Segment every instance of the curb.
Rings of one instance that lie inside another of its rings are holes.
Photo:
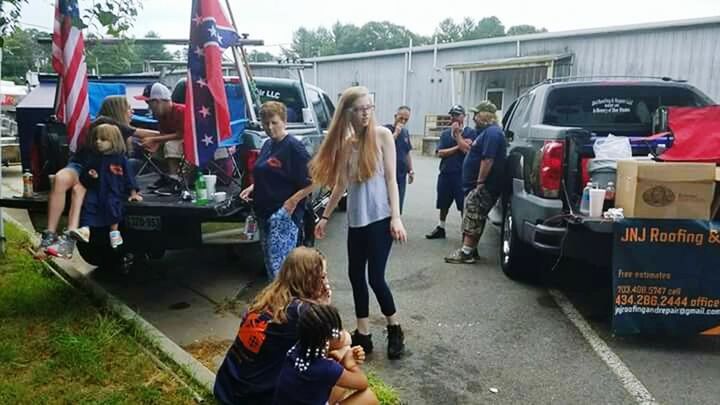
[[[160,351],[178,365],[186,370],[194,380],[212,394],[215,381],[215,374],[179,346],[159,330],[114,296],[108,292],[101,286],[81,273],[71,264],[62,265],[52,258],[53,269],[58,271],[61,279],[66,282],[70,280],[73,287],[81,289],[100,302],[120,318],[135,325]],[[14,225],[27,234],[33,243],[37,245],[39,241],[38,237],[19,222],[3,211],[3,218]]]

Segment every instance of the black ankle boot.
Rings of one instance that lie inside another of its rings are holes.
[[[352,346],[358,346],[356,345],[362,346],[363,350],[364,350],[365,354],[369,354],[373,352],[372,334],[365,335],[360,333],[357,329],[351,334],[352,342]]]
[[[403,356],[405,351],[404,336],[401,326],[399,324],[395,325],[387,325],[388,337],[388,342],[387,351],[389,359],[398,359]]]

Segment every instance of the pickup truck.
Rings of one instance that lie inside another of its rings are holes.
[[[655,144],[642,138],[662,131],[658,128],[665,106],[703,106],[712,104],[712,100],[689,84],[667,78],[657,79],[553,79],[540,83],[523,94],[511,105],[503,120],[508,146],[505,188],[500,201],[502,212],[501,243],[499,247],[499,257],[503,272],[512,279],[534,279],[560,257],[568,257],[599,266],[609,265],[612,255],[612,224],[589,219],[577,213],[584,185],[589,181],[588,163],[594,156],[592,147],[596,139],[612,134],[630,137],[633,155],[644,156],[654,152]],[[669,138],[655,142],[667,144],[673,140]]]
[[[217,191],[227,191],[228,201],[199,206],[187,201],[182,201],[177,195],[167,196],[156,195],[145,189],[159,176],[147,167],[137,177],[144,201],[126,204],[126,221],[121,226],[125,242],[121,250],[116,252],[110,249],[106,231],[91,232],[90,244],[78,243],[78,251],[86,262],[101,267],[129,266],[140,259],[160,259],[166,250],[191,248],[210,243],[233,245],[247,242],[236,232],[228,232],[228,228],[238,229],[250,211],[250,207],[237,197],[241,188],[252,183],[252,169],[260,148],[268,138],[259,125],[248,125],[241,133],[242,142],[236,149],[234,157],[239,166],[221,181],[222,176],[218,176]],[[48,176],[66,165],[68,154],[64,126],[49,120],[52,109],[54,93],[43,89],[34,89],[48,94],[46,113],[40,124],[31,123],[35,131],[19,135],[32,138],[21,143],[30,159],[27,167],[33,171],[35,192],[32,198],[4,195],[0,200],[0,207],[27,209],[34,228],[38,231],[45,229],[49,183]],[[288,132],[302,141],[312,155],[321,143],[334,110],[331,100],[320,88],[305,85],[307,97],[303,97],[303,85],[298,80],[255,77],[255,81],[263,101],[271,99],[285,103],[299,114],[288,124]],[[225,82],[228,98],[241,96],[240,83],[229,77]],[[315,193],[314,198],[309,204],[313,211],[320,210],[327,193]],[[306,98],[312,105],[314,122],[307,122],[302,115]],[[138,117],[131,124],[152,129],[154,120]],[[183,84],[176,85],[173,100],[180,102]],[[36,120],[43,109],[36,109],[30,115]],[[134,105],[136,113],[141,114],[148,112]],[[112,83],[123,82],[121,77],[112,77]],[[312,213],[308,217],[309,226],[314,226]],[[128,82],[137,81],[137,78],[128,78]],[[141,160],[137,164],[142,167],[145,162]],[[312,238],[305,243],[313,243]]]

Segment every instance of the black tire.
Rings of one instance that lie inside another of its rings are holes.
[[[499,258],[502,271],[509,278],[516,281],[534,281],[538,280],[543,270],[543,265],[537,265],[545,261],[539,261],[541,255],[528,244],[521,240],[518,235],[517,228],[518,224],[513,223],[512,209],[509,196],[508,198],[503,198],[503,216],[501,228],[501,242],[499,248]]]

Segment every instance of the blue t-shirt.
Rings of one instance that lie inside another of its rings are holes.
[[[399,135],[395,140],[396,154],[396,169],[397,177],[401,178],[408,174],[409,169],[407,166],[407,157],[412,148],[409,131],[406,128],[402,128]],[[395,125],[389,124],[384,126],[389,129],[394,135],[395,129]]]
[[[478,135],[474,141],[463,163],[463,189],[466,192],[476,187],[481,161],[485,159],[493,159],[493,164],[487,178],[485,180],[485,186],[490,192],[497,193],[501,192],[502,182],[502,177],[505,164],[506,154],[506,142],[503,130],[498,125],[494,124],[489,126]]]
[[[325,405],[329,398],[331,391],[341,376],[344,370],[341,364],[331,359],[320,358],[313,360],[309,367],[301,373],[294,365],[297,349],[293,349],[288,354],[278,378],[273,404],[280,405]]]
[[[465,153],[458,152],[448,157],[442,158],[439,166],[440,174],[450,174],[461,173],[463,166],[463,161],[465,157]],[[451,127],[442,132],[438,143],[436,151],[438,150],[450,148],[456,146],[457,144],[451,133]],[[463,137],[467,139],[474,140],[476,137],[476,131],[466,126],[463,130]]]
[[[270,139],[265,142],[256,161],[253,173],[255,186],[253,196],[255,213],[261,218],[267,220],[274,213],[280,209],[286,200],[298,191],[308,186],[312,183],[309,173],[308,164],[310,160],[310,156],[301,142],[290,135],[277,142]],[[305,199],[298,204],[292,216],[295,223],[301,225],[304,213]]]
[[[269,403],[273,397],[277,380],[284,363],[288,351],[297,340],[297,323],[301,301],[295,299],[287,307],[287,322],[282,324],[271,322],[272,318],[271,314],[266,312],[245,313],[233,344],[229,350],[217,374],[214,392],[217,399],[224,403],[248,403],[251,399],[260,400],[264,399],[263,403]]]

